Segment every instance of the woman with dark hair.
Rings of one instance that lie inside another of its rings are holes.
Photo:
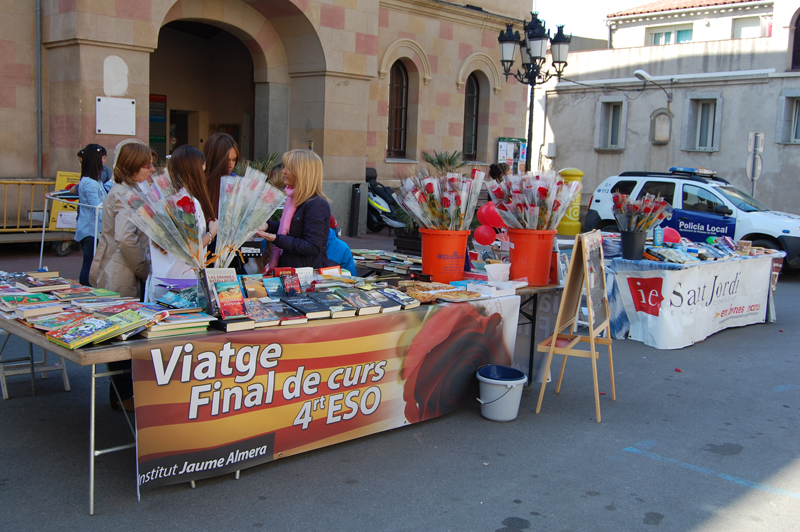
[[[105,149],[96,144],[88,144],[81,152],[81,179],[78,186],[79,203],[83,205],[84,209],[78,209],[78,213],[74,240],[80,242],[83,250],[83,262],[78,281],[83,285],[89,286],[89,273],[94,255],[94,245],[99,227],[95,225],[95,209],[89,207],[97,207],[103,204],[108,191],[102,185],[102,174]]]
[[[207,141],[203,150],[206,162],[205,171],[210,201],[214,209],[208,216],[216,218],[219,202],[220,185],[221,177],[229,175],[234,175],[233,170],[239,159],[239,148],[234,138],[225,133],[214,133]]]
[[[489,170],[489,176],[497,181],[497,182],[501,182],[504,175],[511,175],[511,168],[505,163],[500,163],[498,164],[491,164]]]
[[[219,207],[221,177],[229,175],[236,175],[233,170],[239,159],[239,148],[233,137],[225,133],[214,133],[207,141],[203,150],[206,160],[205,173],[207,177],[207,189],[213,211],[208,215],[212,218],[216,218]],[[237,274],[246,274],[243,263],[237,254],[232,261],[229,267],[236,269]],[[216,246],[216,238],[208,247],[214,253]]]
[[[218,232],[217,221],[210,215],[214,210],[209,199],[204,170],[205,158],[200,150],[187,145],[176,148],[168,163],[168,172],[173,186],[177,191],[193,200],[201,247],[201,257],[205,257],[206,249]],[[172,283],[168,280],[195,279],[196,275],[192,266],[175,257],[151,242],[150,246],[151,266],[151,274],[148,280],[146,292],[146,301],[153,303],[169,289],[165,286]]]
[[[103,207],[102,228],[90,273],[91,285],[117,292],[123,296],[142,298],[141,282],[146,281],[150,268],[148,254],[149,238],[131,222],[131,207],[127,204],[131,191],[137,184],[150,178],[154,171],[151,149],[142,142],[134,142],[123,145],[119,151],[114,169],[114,184],[106,197]]]
[[[329,205],[322,191],[323,167],[320,157],[310,150],[295,149],[284,154],[283,161],[285,166],[282,170],[287,198],[280,222],[269,221],[266,231],[257,231],[258,235],[273,243],[273,249],[266,270],[278,267],[310,267],[317,268],[327,266],[332,263],[327,256],[327,242],[329,234],[331,213]]]

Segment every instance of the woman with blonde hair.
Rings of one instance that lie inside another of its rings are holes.
[[[132,142],[121,147],[113,170],[115,183],[107,195],[103,205],[102,228],[89,277],[92,285],[117,292],[126,297],[142,298],[142,283],[146,280],[150,270],[148,253],[149,241],[148,237],[134,225],[131,219],[132,208],[128,205],[131,189],[141,182],[150,178],[154,171],[151,148],[140,142]]]
[[[266,271],[276,267],[310,267],[317,268],[330,265],[326,248],[331,214],[328,202],[322,191],[323,172],[322,161],[313,151],[298,149],[285,153],[283,157],[283,179],[287,198],[280,222],[269,221],[266,230],[256,233],[274,245]]]

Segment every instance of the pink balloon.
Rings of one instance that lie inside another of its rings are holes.
[[[663,238],[664,242],[675,243],[679,243],[681,238],[679,232],[673,228],[669,227],[664,227],[664,233]]]
[[[477,243],[483,245],[489,246],[495,241],[496,237],[495,233],[493,228],[487,225],[481,225],[475,229],[474,234],[474,238]]]

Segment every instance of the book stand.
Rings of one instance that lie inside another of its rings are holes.
[[[615,389],[608,306],[602,250],[602,238],[600,232],[595,230],[590,233],[577,235],[573,251],[553,334],[537,346],[538,351],[548,353],[546,363],[543,369],[545,376],[549,371],[554,353],[564,355],[556,388],[556,394],[560,392],[567,357],[572,356],[591,359],[592,366],[597,423],[601,422],[598,381],[597,376],[597,361],[599,354],[596,348],[598,344],[608,346],[608,352],[611,383],[611,397],[615,400]],[[585,285],[586,303],[588,311],[588,335],[571,334],[571,329],[577,318],[582,290]],[[546,378],[542,383],[535,413],[540,413],[546,385]],[[588,349],[581,349],[576,347],[583,344],[588,344]],[[605,337],[599,336],[605,330]]]

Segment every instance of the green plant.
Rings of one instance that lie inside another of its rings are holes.
[[[464,160],[462,152],[457,150],[452,152],[443,151],[441,152],[434,150],[431,152],[421,152],[421,158],[443,176],[449,172],[456,172],[461,168],[471,163]]]
[[[248,166],[267,175],[273,167],[280,162],[282,158],[282,154],[278,152],[271,152],[266,159],[257,159],[251,160],[241,159],[234,168],[234,172],[238,175],[244,175]]]

